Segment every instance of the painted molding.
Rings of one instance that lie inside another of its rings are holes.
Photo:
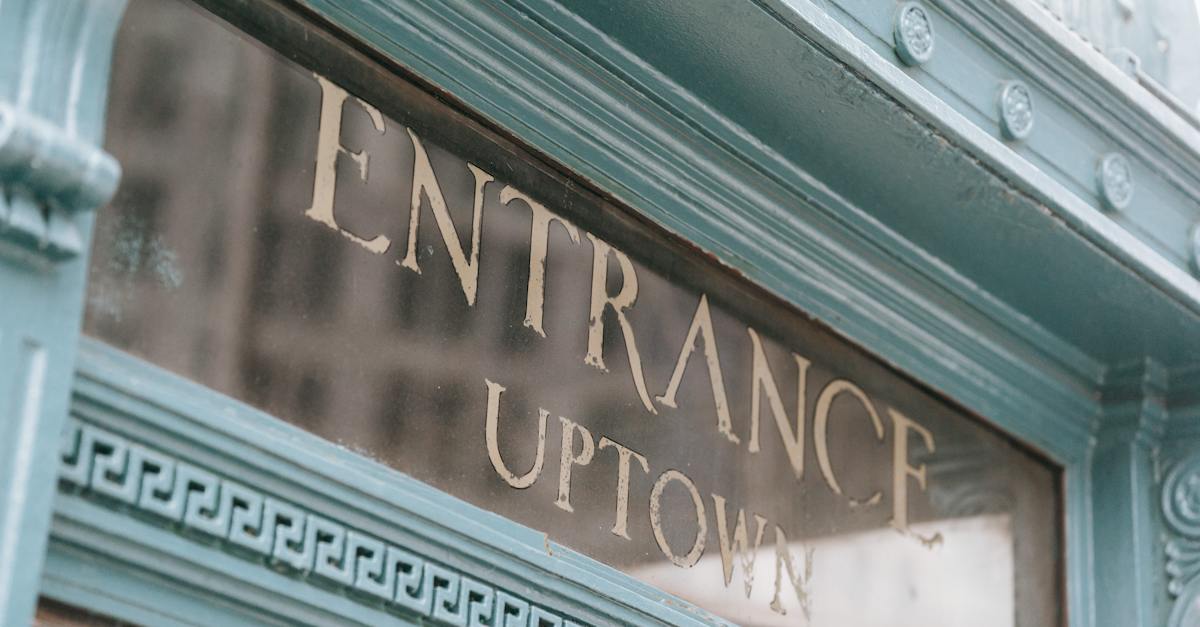
[[[17,109],[7,103],[0,102],[0,178],[8,201],[0,201],[0,237],[56,259],[72,258],[81,254],[86,244],[74,214],[94,210],[108,201],[115,192],[120,175],[120,167],[112,156],[83,139],[72,135],[48,120],[28,111]]]
[[[893,33],[896,54],[902,62],[910,66],[918,66],[928,61],[933,56],[936,40],[932,22],[927,10],[917,2],[907,2],[897,7]]]
[[[62,602],[89,603],[101,597],[116,619],[137,620],[138,612],[152,611],[165,617],[154,624],[191,621],[189,605],[200,598],[213,605],[236,607],[255,622],[387,624],[420,618],[446,624],[488,624],[502,608],[507,625],[616,624],[722,625],[727,623],[702,610],[549,540],[545,535],[468,504],[391,469],[119,351],[84,340],[71,418],[61,439],[62,466],[44,591]],[[143,580],[173,582],[159,598],[150,584],[125,585],[122,572]],[[73,583],[73,573],[98,568],[119,573]],[[347,550],[357,556],[347,564]]]
[[[0,294],[4,300],[0,307],[0,625],[30,625],[37,602],[56,490],[58,438],[67,415],[85,292],[87,251],[94,209],[111,195],[120,172],[114,161],[100,149],[113,41],[125,0],[5,0],[0,3]]]
[[[1157,463],[1163,447],[1170,417],[1166,400],[1171,390],[1167,370],[1151,359],[1112,369],[1104,387],[1105,411],[1095,451],[1092,473],[1096,488],[1093,496],[1095,551],[1094,584],[1098,592],[1095,602],[1098,619],[1105,625],[1158,625],[1164,620],[1159,599],[1162,595],[1162,532],[1158,515]]]
[[[5,4],[0,36],[12,39],[0,47],[13,66],[0,71],[0,187],[0,239],[33,253],[55,260],[71,259],[84,253],[89,235],[77,214],[92,211],[107,202],[115,191],[121,171],[115,159],[97,146],[102,136],[102,116],[112,43],[125,0],[72,0],[68,2],[25,1]]]
[[[1108,365],[1073,347],[844,199],[716,111],[553,2],[522,0],[487,4],[409,0],[369,1],[350,8],[344,3],[308,0],[307,6],[487,118],[690,241],[918,379],[943,392],[1061,462],[1065,469],[1071,625],[1097,625],[1090,582],[1098,539],[1093,543],[1092,494],[1109,488],[1092,477],[1093,446],[1104,404],[1098,399]],[[753,7],[796,8],[796,33],[846,64],[847,93],[894,98],[896,116],[913,116],[941,130],[918,138],[986,162],[979,175],[998,188],[1031,195],[1070,224],[1074,232],[1103,249],[1096,259],[1111,255],[1195,314],[1200,293],[1190,276],[1185,283],[1160,256],[1041,172],[927,92],[899,69],[873,54],[812,3],[760,1]],[[102,427],[226,477],[243,477],[240,464],[254,465],[253,456],[276,460],[279,452],[255,449],[254,456],[212,451],[254,446],[238,436],[219,436],[177,416],[153,423],[116,419]],[[103,550],[97,538],[125,537],[148,531],[134,519],[87,499],[65,499],[56,528],[59,537]],[[152,402],[167,415],[190,414],[185,408],[203,393],[185,390]],[[305,444],[285,473],[323,465],[317,444]],[[330,499],[358,498],[359,488],[327,477]],[[263,492],[300,505],[303,500],[274,488],[259,483]],[[151,536],[174,552],[179,537]],[[132,381],[144,378],[140,367],[123,370]],[[298,437],[287,431],[273,434],[289,444]],[[172,441],[190,429],[208,434]],[[215,560],[228,553],[210,550],[198,554]],[[345,527],[370,530],[366,524],[346,519]],[[106,526],[103,534],[85,520],[90,516]],[[118,394],[104,402],[127,404]],[[324,511],[309,502],[305,511]],[[1104,510],[1096,515],[1129,513]]]
[[[1033,0],[933,0],[951,20],[1025,75],[1028,83],[1072,108],[1078,118],[1069,123],[1087,130],[1083,139],[1091,144],[1102,142],[1138,161],[1156,178],[1155,184],[1180,195],[1181,209],[1196,215],[1192,208],[1200,197],[1200,130],[1191,115],[1182,115],[1172,103],[1164,100],[1059,22]],[[1147,209],[1138,216],[1124,216],[1132,234],[1145,242],[1179,241],[1153,221],[1161,212]],[[1176,267],[1187,271],[1186,254],[1168,259]],[[1177,283],[1178,275],[1160,273],[1155,282]],[[1189,300],[1196,305],[1194,291]],[[1060,182],[1071,184],[1059,175]]]
[[[116,510],[124,506],[174,528],[181,534],[195,534],[215,539],[222,550],[243,555],[260,568],[273,568],[359,596],[366,605],[383,604],[387,609],[449,625],[482,625],[579,627],[576,623],[509,590],[494,587],[449,566],[280,499],[104,429],[70,419],[64,436],[60,472],[62,482],[97,498]]]
[[[998,99],[1002,133],[1005,138],[1012,140],[1022,140],[1029,136],[1033,129],[1035,118],[1035,111],[1033,97],[1027,85],[1020,81],[1008,81],[1003,85]]]
[[[1172,627],[1186,627],[1200,621],[1200,453],[1194,453],[1177,462],[1168,474],[1162,486],[1161,499],[1162,514],[1171,534],[1165,546],[1167,586],[1172,608],[1168,625]]]

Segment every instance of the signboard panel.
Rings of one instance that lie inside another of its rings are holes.
[[[119,41],[110,108],[109,147],[127,170],[122,188],[98,224],[86,332],[491,511],[529,526],[559,542],[734,621],[755,624],[874,625],[1050,625],[1060,621],[1060,531],[1057,469],[693,249],[422,90],[312,30],[302,45],[283,25],[270,38],[290,59],[197,10],[171,0],[133,2]]]

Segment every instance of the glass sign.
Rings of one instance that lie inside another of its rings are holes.
[[[1059,482],[1057,469],[969,415],[548,162],[350,48],[290,17],[256,34],[270,46],[179,0],[133,0],[121,31],[112,80],[107,146],[126,169],[121,190],[99,219],[91,268],[86,333],[365,455],[735,622],[760,625],[1041,626],[1061,623]]]

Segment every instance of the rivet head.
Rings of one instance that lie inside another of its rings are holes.
[[[1119,211],[1127,208],[1132,199],[1134,191],[1134,184],[1130,164],[1123,155],[1116,153],[1109,153],[1102,158],[1097,169],[1097,178],[1099,191],[1102,201],[1108,209]]]
[[[1021,140],[1027,137],[1032,130],[1034,122],[1034,113],[1032,95],[1028,87],[1020,81],[1008,81],[1002,88],[999,99],[1001,127],[1002,132],[1005,137],[1012,140]]]
[[[901,4],[895,15],[894,32],[895,51],[900,60],[907,65],[914,66],[927,62],[932,56],[934,49],[934,34],[931,16],[926,8],[914,1]]]
[[[1191,229],[1189,238],[1191,263],[1193,272],[1200,277],[1200,223],[1196,223]]]
[[[1136,54],[1127,48],[1116,48],[1109,52],[1109,58],[1124,72],[1135,79],[1140,68],[1140,61]]]

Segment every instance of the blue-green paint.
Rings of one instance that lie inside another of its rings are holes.
[[[119,172],[114,160],[100,150],[107,79],[112,40],[124,4],[123,0],[67,0],[48,2],[14,0],[0,3],[0,212],[0,396],[0,625],[25,625],[32,621],[55,491],[59,432],[67,413],[69,391],[81,321],[90,212],[112,195]]]
[[[464,574],[585,624],[725,624],[717,618],[553,542],[541,534],[456,499],[399,473],[235,401],[100,344],[85,341],[81,353],[72,412],[84,425],[90,425],[113,441],[134,443],[262,494],[405,549],[450,571]],[[179,623],[217,624],[216,620],[310,624],[351,623],[374,625],[413,619],[401,609],[390,609],[305,574],[274,567],[230,542],[216,541],[196,524],[179,526],[94,488],[80,489],[78,477],[63,483],[74,487],[61,494],[56,510],[45,593],[68,603],[88,603],[88,594],[109,598],[108,612],[135,621],[135,610],[158,612]],[[184,598],[160,597],[133,584],[122,571],[188,588],[215,606],[206,615]],[[96,570],[116,564],[120,573],[110,581],[97,575],[79,583],[70,579],[72,570],[90,568]],[[244,616],[234,619],[218,604],[235,608]],[[77,476],[94,476],[97,466]]]
[[[1189,230],[1197,219],[1200,131],[1188,127],[1069,41],[1037,28],[1015,3],[932,0],[937,52],[921,67],[901,68],[892,48],[894,3],[725,0],[714,3],[518,0],[477,3],[464,0],[303,0],[309,8],[482,116],[908,374],[1037,448],[1064,467],[1069,617],[1072,627],[1154,625],[1182,618],[1200,592],[1195,580],[1167,595],[1159,489],[1163,468],[1197,450],[1200,285],[1188,274]],[[98,150],[111,34],[122,4],[117,0],[0,3],[0,101],[45,132],[62,174],[43,177],[22,161],[38,151],[1,149],[4,190],[17,190],[0,208],[0,222],[11,224],[0,261],[0,287],[9,306],[0,311],[0,381],[7,385],[0,448],[3,514],[0,538],[20,538],[18,552],[0,553],[0,623],[25,624],[32,607],[54,477],[49,463],[63,416],[83,292],[83,259],[51,250],[49,233],[68,220],[86,242],[89,209],[114,178]],[[658,602],[655,591],[556,546],[547,556],[542,536],[447,497],[241,407],[236,425],[220,416],[232,403],[98,347],[89,347],[78,384],[80,408],[122,435],[231,476],[255,473],[258,488],[320,511],[348,512],[346,524],[385,535],[420,535],[427,550],[467,570],[491,563],[533,594],[562,603],[576,616],[678,622],[699,618]],[[322,623],[358,611],[286,577],[108,508],[84,495],[61,499],[44,590],[50,595],[146,622],[281,620]],[[1009,79],[1028,84],[1038,105],[1036,129],[1019,146],[1001,141],[995,93]],[[1128,156],[1138,193],[1126,212],[1104,215],[1095,189],[1095,163],[1112,150]],[[393,514],[413,522],[403,530],[387,524]],[[235,13],[239,0],[209,1]],[[55,204],[46,223],[39,204]]]

